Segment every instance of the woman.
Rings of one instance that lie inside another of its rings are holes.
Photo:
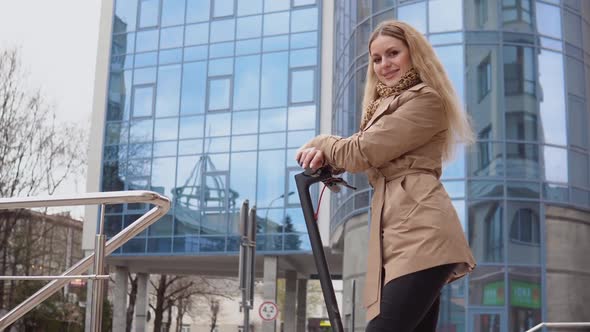
[[[367,331],[435,331],[437,325],[440,292],[444,285],[472,271],[476,264],[451,201],[440,181],[442,162],[449,159],[456,141],[471,142],[473,135],[468,120],[460,107],[451,84],[441,64],[427,40],[411,26],[398,21],[386,21],[377,26],[369,41],[369,60],[360,131],[348,138],[320,134],[297,151],[296,159],[302,167],[316,169],[328,164],[337,171],[359,172],[365,171],[374,190],[371,211],[370,237],[364,299],[367,310]]]

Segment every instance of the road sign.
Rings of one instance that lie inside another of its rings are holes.
[[[262,319],[266,321],[271,321],[275,320],[278,316],[279,311],[278,307],[275,302],[269,301],[265,301],[260,305],[259,310],[259,314]]]

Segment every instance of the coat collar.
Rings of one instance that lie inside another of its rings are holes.
[[[405,91],[397,95],[391,96],[382,100],[372,117],[367,123],[363,129],[364,131],[371,126],[389,107],[393,103],[398,100],[398,99]],[[427,85],[422,82],[411,87],[407,91],[417,92]]]

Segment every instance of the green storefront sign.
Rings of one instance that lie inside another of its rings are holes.
[[[511,287],[510,292],[510,305],[514,307],[537,309],[541,307],[541,303],[540,288],[538,284],[514,280],[510,282]],[[498,281],[487,284],[484,287],[483,305],[498,306],[503,306],[505,297],[504,294],[505,292],[504,281]]]

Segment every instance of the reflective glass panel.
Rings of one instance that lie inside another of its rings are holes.
[[[236,41],[236,56],[249,54],[256,53],[260,52],[261,44],[261,40],[259,39],[254,39],[250,40]]]
[[[142,120],[138,121],[132,121],[130,127],[130,142],[144,142],[152,140],[153,130],[153,120]]]
[[[137,32],[136,43],[136,52],[141,52],[155,50],[159,47],[158,46],[159,30],[149,30]]]
[[[315,130],[305,130],[307,131],[302,131],[288,132],[287,139],[288,147],[291,148],[299,148],[310,140],[315,136]]]
[[[463,17],[462,0],[429,0],[429,32],[438,32],[458,30],[462,29]],[[440,15],[440,13],[444,13],[444,15]]]
[[[263,34],[266,36],[271,35],[284,34],[289,32],[289,12],[280,12],[282,13],[264,14],[264,27]]]
[[[568,183],[568,168],[566,163],[567,159],[567,150],[550,146],[544,146],[543,151],[545,179],[546,181]]]
[[[540,179],[539,147],[535,144],[511,143],[506,143],[506,171],[508,177],[523,179]]]
[[[483,263],[500,263],[504,261],[505,254],[504,237],[503,229],[504,225],[504,206],[502,201],[484,200],[486,201],[471,201],[469,204],[469,213],[468,218],[469,222],[468,233],[468,238],[470,246],[476,261]]]
[[[127,128],[127,124],[123,125],[120,123],[107,123],[105,131],[105,144],[107,145],[125,143],[127,142],[127,135],[128,133]]]
[[[203,113],[204,111],[206,84],[207,80],[206,73],[206,62],[197,62],[195,63],[190,63],[184,64],[182,82],[182,92],[181,108],[180,110],[181,114],[190,114]]]
[[[308,105],[305,106],[290,107],[288,114],[288,129],[291,130],[307,129],[311,129],[315,128],[316,124],[316,105]]]
[[[180,139],[190,138],[194,138],[203,137],[204,120],[204,116],[191,116],[189,117],[182,117],[180,123]]]
[[[589,165],[588,156],[584,153],[576,152],[578,151],[569,150],[569,164],[570,184],[581,187],[586,187],[586,188],[590,186],[589,177],[589,172],[590,168]]]
[[[239,16],[255,14],[261,13],[262,12],[262,8],[263,0],[238,0],[237,3],[237,12]]]
[[[411,25],[421,33],[427,33],[426,24],[426,2],[419,2],[412,4],[398,7],[398,19],[406,22]]]
[[[210,79],[208,91],[209,91],[208,106],[208,110],[222,110],[230,108],[230,98],[231,82],[229,78],[219,78],[217,79]]]
[[[538,32],[545,35],[556,38],[561,38],[561,17],[560,8],[556,6],[551,5],[542,3],[537,1],[536,4],[536,22],[538,22],[537,27]]]
[[[157,119],[155,122],[155,127],[154,140],[158,141],[161,140],[168,140],[177,139],[178,135],[178,118],[167,118],[165,119]]]
[[[230,134],[231,117],[231,113],[221,113],[215,114],[209,113],[207,116],[207,121],[206,128],[205,132],[206,136],[225,136]]]
[[[209,66],[208,77],[217,76],[231,75],[233,72],[233,58],[225,58],[221,59],[209,60]]]
[[[300,32],[314,30],[318,30],[318,10],[316,6],[312,8],[297,10],[293,10],[291,20],[291,33]]]
[[[233,109],[236,110],[257,108],[259,99],[260,65],[260,55],[252,55],[254,56],[236,57],[235,60],[235,84],[237,88],[234,89],[233,104]]]
[[[156,52],[148,52],[144,53],[140,53],[136,54],[135,59],[135,66],[136,68],[141,67],[154,66],[157,64],[158,58],[158,53]]]
[[[184,23],[185,11],[185,0],[162,0],[162,15],[161,22],[162,26],[177,25]]]
[[[470,275],[469,282],[469,305],[496,306],[503,306],[506,302],[506,294],[504,284],[504,266],[499,267],[495,266],[480,266]],[[494,331],[499,331],[499,329]]]
[[[258,161],[258,165],[257,204],[258,207],[269,207],[271,203],[276,204],[276,200],[280,199],[280,196],[284,194],[285,182],[285,150],[276,150],[274,151],[263,151],[259,152]]]
[[[156,222],[149,227],[148,234],[150,236],[161,236],[172,235],[172,216],[169,214],[163,216]]]
[[[154,83],[156,79],[156,72],[155,68],[146,68],[144,69],[136,69],[134,72],[134,85],[152,83]]]
[[[153,112],[154,90],[154,85],[148,86],[140,86],[134,88],[133,105],[133,117],[139,117],[152,116]]]
[[[277,11],[286,10],[290,8],[290,0],[274,0],[272,1],[265,1],[264,6],[264,11],[266,12]]]
[[[526,331],[531,329],[543,320],[541,311],[543,302],[542,295],[541,273],[540,268],[526,267],[511,267],[508,274],[510,289],[508,293],[508,297],[510,305],[509,310],[509,331]]]
[[[259,134],[259,144],[258,149],[271,149],[284,148],[286,145],[286,135],[284,132],[279,133]]]
[[[182,58],[182,49],[178,48],[178,49],[167,50],[161,51],[159,53],[159,63],[162,64],[168,64],[177,63],[181,62]]]
[[[316,65],[317,61],[317,48],[310,48],[306,49],[291,51],[290,56],[290,67],[292,68],[296,67],[311,66]]]
[[[288,52],[282,52],[280,53],[263,54],[262,63],[261,92],[261,107],[278,107],[286,105],[287,100],[288,72]]]
[[[185,28],[185,45],[189,45],[204,44],[208,42],[209,28],[209,23],[202,23],[200,24],[187,25]]]
[[[314,102],[315,86],[315,70],[298,70],[296,71],[292,71],[291,78],[290,103],[308,102]]]
[[[234,0],[214,0],[212,1],[213,5],[213,17],[233,16],[235,8],[234,7]]]
[[[258,140],[258,136],[256,135],[242,135],[240,136],[232,136],[232,137],[231,145],[232,151],[241,151],[256,150],[257,148]]]
[[[184,27],[175,27],[171,28],[161,29],[160,40],[160,48],[163,49],[168,48],[181,47],[183,42],[183,33]]]
[[[241,153],[231,153],[230,180],[230,190],[236,193],[236,202],[241,202],[248,198],[252,202],[256,196],[256,186],[257,152],[245,152]]]
[[[446,71],[448,76],[451,81],[460,100],[464,100],[463,92],[464,90],[464,65],[463,46],[458,45],[456,46],[441,46],[434,48],[441,61]]]
[[[135,39],[135,33],[130,33],[124,34],[113,35],[112,46],[112,50],[111,48],[112,55],[131,53],[135,52],[134,51]],[[113,63],[110,64],[113,65]]]
[[[119,0],[115,2],[115,18],[113,22],[113,33],[129,31],[135,30],[136,26],[137,8],[137,1],[127,1]]]
[[[174,65],[172,66],[164,66],[159,68],[158,77],[156,108],[156,117],[166,116],[177,115],[179,111],[179,99],[181,67],[180,65]]]
[[[264,52],[268,52],[280,50],[285,50],[289,48],[289,36],[287,35],[281,35],[283,36],[269,37],[265,37],[263,40],[263,50]]]
[[[493,177],[498,176],[503,176],[505,173],[505,164],[503,158],[503,144],[489,141],[478,141],[468,148],[468,168],[470,176],[478,176],[485,177],[489,176]]]
[[[179,155],[196,154],[202,153],[203,149],[202,150],[203,140],[199,139],[195,139],[197,140],[185,140],[179,141],[178,153]]]
[[[465,148],[462,146],[457,146],[453,154],[454,158],[453,160],[448,162],[443,165],[443,172],[442,179],[455,178],[464,178],[466,174],[465,171]]]
[[[551,93],[544,93],[540,105],[540,111],[543,131],[544,141],[548,143],[560,145],[566,145],[565,103],[564,96],[563,56],[559,53],[543,50],[539,56],[539,82],[543,91],[551,91]]]
[[[541,248],[540,249],[541,235],[540,229],[541,225],[541,218],[539,212],[539,203],[509,201],[507,209],[507,228],[509,236],[508,239],[508,254],[507,256],[509,264],[540,264]]]
[[[540,199],[540,187],[538,182],[509,181],[507,184],[507,196],[510,198],[517,198],[536,199]]]
[[[186,47],[184,50],[184,62],[199,60],[203,60],[207,59],[207,57],[208,47],[204,45],[202,46]]]
[[[304,32],[306,33],[302,33],[292,34],[290,36],[291,39],[290,44],[291,49],[302,48],[317,46],[317,37],[318,33],[316,32]]]
[[[260,127],[259,132],[280,131],[285,131],[287,122],[286,113],[286,109],[282,108],[277,109],[261,110],[260,121]]]
[[[210,14],[210,1],[196,0],[187,0],[187,12],[186,17],[187,23],[200,22],[209,20]]]
[[[218,42],[229,41],[234,39],[235,35],[235,19],[226,19],[228,20],[211,21],[210,41],[211,43]]]
[[[569,141],[570,145],[587,150],[589,144],[587,127],[588,121],[588,115],[585,108],[585,104],[580,99],[570,96],[568,101],[569,129]]]
[[[473,199],[482,198],[500,198],[504,196],[504,192],[503,188],[504,183],[501,181],[496,181],[488,180],[490,181],[476,180],[469,180],[468,183],[468,193],[469,197]]]
[[[139,0],[139,28],[152,27],[158,25],[159,7],[159,0]]]
[[[257,15],[255,16],[250,16],[237,19],[237,39],[241,39],[259,37],[261,36],[262,24],[262,15]]]
[[[233,116],[232,123],[232,134],[241,134],[258,133],[258,111],[248,111],[246,112],[235,112],[231,115]]]
[[[177,149],[177,142],[175,141],[169,141],[167,142],[160,142],[154,143],[153,152],[154,157],[157,157],[172,156],[176,155]]]
[[[154,158],[152,162],[151,190],[155,191],[159,193],[168,197],[172,195],[172,190],[175,184],[176,158],[172,157],[173,158]]]
[[[465,12],[464,16],[466,28],[469,30],[477,30],[481,29],[490,30],[494,30],[498,28],[498,5],[497,1],[487,0],[464,0],[464,8]]]

